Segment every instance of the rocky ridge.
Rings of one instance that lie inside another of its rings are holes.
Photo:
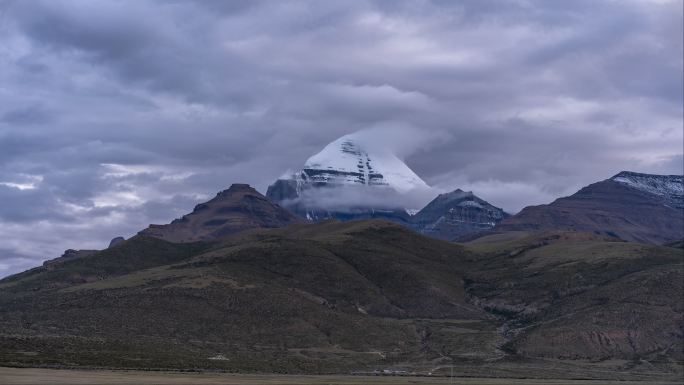
[[[615,237],[625,240],[646,243],[663,244],[684,239],[684,210],[682,188],[683,176],[642,174],[630,172],[622,172],[609,179],[589,185],[571,196],[558,199],[548,205],[530,206],[525,208],[519,213],[504,220],[495,227],[494,231],[539,230],[571,230],[588,232]]]
[[[194,208],[193,212],[173,221],[169,224],[163,225],[152,224],[146,229],[139,232],[140,235],[153,237],[172,242],[192,242],[213,239],[249,229],[260,228],[275,228],[301,222],[299,218],[289,211],[272,202],[247,184],[233,184],[229,189],[219,192],[214,198],[207,202],[199,204]]]

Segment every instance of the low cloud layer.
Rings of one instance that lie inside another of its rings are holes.
[[[234,182],[248,182],[261,191],[287,169],[299,169],[307,158],[339,136],[371,127],[384,127],[387,143],[398,148],[411,168],[437,190],[467,189],[512,213],[526,205],[544,203],[623,170],[671,174],[682,174],[683,94],[682,1],[555,1],[529,0],[320,2],[316,1],[97,1],[0,1],[0,243],[0,277],[60,255],[65,248],[103,248],[114,235],[130,236],[150,223],[167,222]]]
[[[435,189],[416,189],[404,192],[399,192],[389,187],[369,186],[350,186],[338,186],[334,188],[325,188],[305,189],[297,199],[283,201],[282,204],[286,207],[292,208],[301,207],[307,210],[315,210],[347,213],[364,212],[371,208],[381,210],[419,210],[438,195],[439,191]]]

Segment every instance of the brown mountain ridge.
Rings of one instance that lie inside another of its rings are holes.
[[[228,189],[220,192],[211,200],[197,205],[192,212],[166,225],[157,225],[153,224],[139,233],[140,235],[154,237],[172,242],[192,242],[219,238],[228,235],[249,229],[260,228],[276,228],[302,222],[296,215],[272,202],[247,184],[234,184]]]
[[[664,244],[682,240],[684,236],[684,197],[682,193],[683,177],[674,175],[670,176],[622,172],[609,179],[595,183],[583,188],[571,196],[558,199],[548,205],[530,206],[525,208],[519,213],[500,222],[492,231],[547,230],[568,230],[593,233],[618,238],[629,241],[656,244]]]

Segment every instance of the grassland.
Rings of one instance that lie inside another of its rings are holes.
[[[291,226],[287,228],[247,233],[211,242],[176,244],[142,236],[91,256],[41,267],[0,281],[0,365],[9,367],[81,369],[184,370],[311,375],[345,374],[378,370],[400,370],[421,375],[449,375],[451,367],[463,378],[534,378],[550,383],[551,379],[591,379],[599,381],[665,381],[682,376],[683,256],[681,250],[616,241],[590,234],[522,232],[489,236],[463,246],[426,238],[393,224],[369,221]],[[345,381],[358,377],[338,377]]]
[[[4,368],[0,367],[0,383],[7,385],[40,385],[44,384],[59,385],[100,384],[125,385],[155,385],[159,384],[178,385],[182,384],[231,385],[313,385],[317,384],[356,385],[449,384],[476,385],[515,385],[519,384],[578,385],[597,385],[601,384],[640,385],[647,384],[661,385],[678,384],[677,380],[652,382],[633,381],[581,380],[557,380],[551,379],[537,380],[533,379],[432,377],[388,376],[353,376],[339,375],[317,376],[255,374],[240,374],[185,372],[154,372],[95,370],[64,370]]]

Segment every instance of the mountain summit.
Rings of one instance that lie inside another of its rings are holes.
[[[401,193],[417,189],[429,189],[428,185],[401,160],[389,151],[356,134],[349,134],[337,139],[324,147],[321,151],[307,159],[302,169],[289,176],[280,179],[268,188],[267,196],[272,199],[278,201],[297,198],[304,191],[311,188],[347,186],[356,187],[365,186],[386,187]]]
[[[454,241],[463,236],[468,236],[489,230],[502,220],[510,216],[500,208],[496,207],[481,199],[472,193],[458,189],[449,193],[441,194],[415,215],[412,219],[414,229],[421,233],[440,239]]]
[[[299,175],[302,181],[318,185],[335,184],[379,186],[386,186],[401,192],[407,191],[418,188],[423,189],[428,188],[427,184],[419,177],[402,161],[392,153],[362,139],[351,133],[342,137],[329,144],[321,151],[308,159]]]
[[[138,234],[145,236],[150,236],[172,242],[191,242],[212,239],[252,228],[270,228],[281,227],[301,221],[293,214],[267,199],[248,184],[233,184],[229,189],[219,192],[214,198],[207,202],[199,204],[194,208],[193,212],[173,221],[166,225],[157,225],[153,224]]]
[[[270,199],[283,205],[308,218],[315,219],[334,217],[336,212],[355,213],[366,215],[379,209],[386,211],[406,211],[402,204],[387,198],[387,194],[403,195],[418,191],[427,191],[430,187],[399,158],[389,150],[358,133],[354,133],[341,137],[325,146],[321,151],[307,159],[302,169],[277,181],[268,188],[266,196]]]

